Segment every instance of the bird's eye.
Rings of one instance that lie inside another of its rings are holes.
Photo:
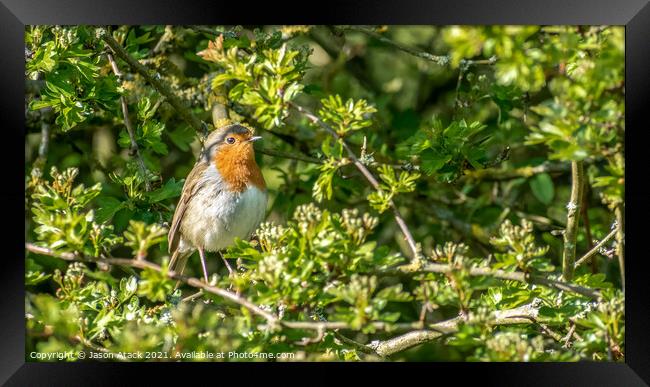
[[[234,144],[236,140],[235,139],[234,137],[228,137],[227,139],[226,137],[226,142],[229,144]]]

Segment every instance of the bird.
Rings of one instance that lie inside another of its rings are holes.
[[[201,155],[185,180],[182,191],[171,222],[168,236],[170,260],[167,268],[181,275],[190,256],[198,249],[204,278],[209,283],[205,254],[222,250],[233,244],[235,238],[249,239],[265,217],[268,194],[264,178],[255,158],[253,143],[261,139],[261,136],[254,136],[253,130],[238,123],[234,123],[215,129],[207,136]],[[232,276],[233,272],[226,259],[221,256]]]

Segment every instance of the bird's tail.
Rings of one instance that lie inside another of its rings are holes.
[[[184,270],[188,260],[192,253],[192,251],[181,252],[180,249],[176,249],[172,255],[168,265],[168,269],[175,272],[177,274],[182,274]],[[178,280],[174,289],[176,290],[179,286],[181,282]]]

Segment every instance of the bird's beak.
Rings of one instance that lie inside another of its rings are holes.
[[[248,141],[250,142],[254,142],[262,139],[262,137],[260,136],[252,136],[254,137],[250,137]]]

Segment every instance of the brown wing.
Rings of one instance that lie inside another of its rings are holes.
[[[184,214],[187,208],[188,203],[199,187],[198,185],[201,181],[201,176],[209,164],[204,161],[199,161],[194,167],[187,177],[183,187],[183,189],[174,214],[168,235],[169,252],[172,253],[177,250],[180,239],[180,226],[182,222]]]

